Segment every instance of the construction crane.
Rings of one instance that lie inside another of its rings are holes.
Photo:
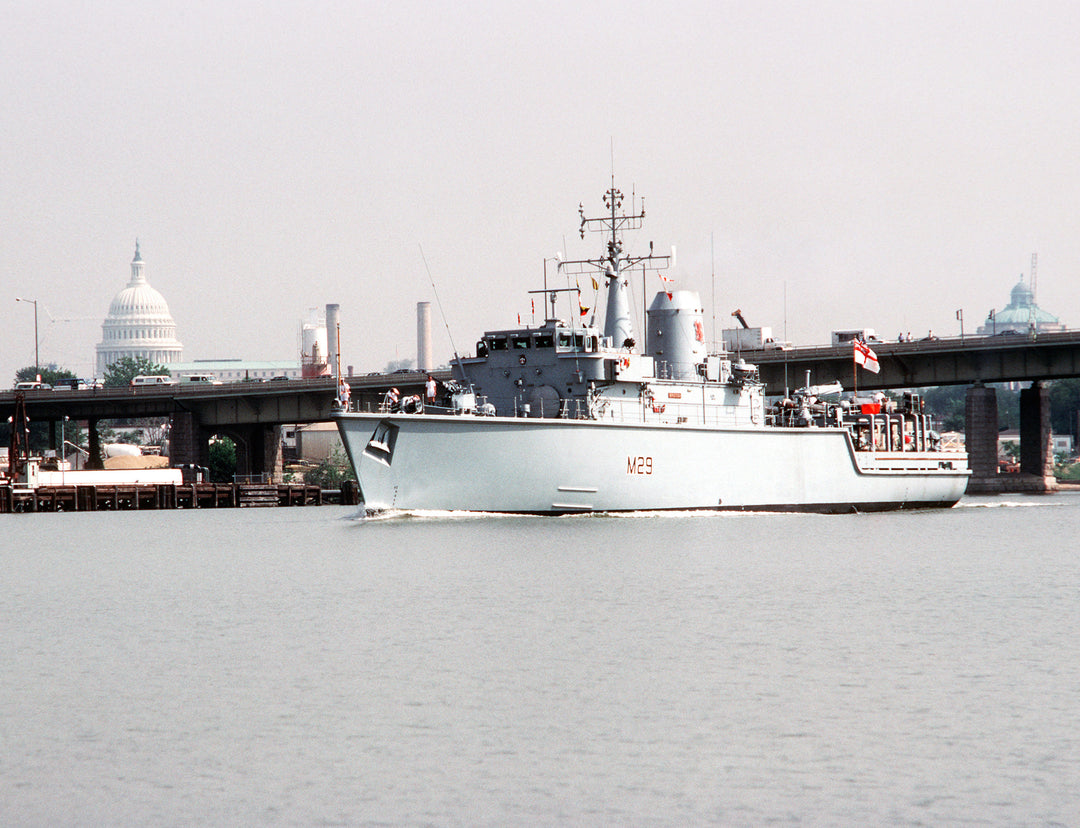
[[[1037,320],[1036,316],[1037,300],[1037,252],[1033,252],[1031,257],[1030,286],[1032,297],[1029,309],[1029,328],[1033,333],[1037,328]]]
[[[1037,252],[1033,252],[1031,259],[1031,268],[1030,277],[1033,303],[1037,303]]]

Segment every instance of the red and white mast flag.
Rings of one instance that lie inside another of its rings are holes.
[[[854,362],[859,365],[862,365],[865,369],[874,373],[879,373],[880,367],[877,355],[866,343],[858,339],[853,341],[854,347]]]

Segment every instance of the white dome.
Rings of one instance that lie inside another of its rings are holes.
[[[124,357],[143,357],[159,365],[182,361],[182,345],[176,338],[176,326],[164,297],[146,282],[138,242],[136,242],[135,255],[131,265],[131,280],[113,299],[107,316],[102,325],[103,339],[97,346],[97,375],[102,376],[109,365]]]
[[[159,320],[166,324],[174,324],[165,298],[155,289],[144,281],[138,283],[132,282],[115,296],[109,308],[108,319],[115,321],[136,319],[143,320]]]

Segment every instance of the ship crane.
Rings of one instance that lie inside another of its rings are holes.
[[[742,314],[740,309],[735,309],[731,315],[737,319],[742,326],[743,329],[749,329],[749,326]]]

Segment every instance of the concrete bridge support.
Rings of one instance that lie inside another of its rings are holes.
[[[169,438],[171,466],[190,465],[207,467],[209,463],[209,434],[202,429],[194,413],[189,411],[175,411],[171,416]]]
[[[88,456],[85,464],[85,468],[95,470],[99,470],[104,469],[104,465],[101,447],[100,436],[98,432],[98,426],[99,420],[96,418],[92,418],[87,421],[88,431]]]
[[[1034,381],[1030,388],[1022,389],[1020,393],[1020,473],[1026,485],[1023,491],[1037,491],[1046,492],[1056,490],[1057,484],[1053,472],[1053,451],[1050,416],[1049,389],[1043,382]]]
[[[1001,491],[998,479],[998,424],[996,390],[978,383],[967,390],[965,405],[965,443],[972,475],[967,488],[967,494],[989,494]]]
[[[1013,474],[998,474],[998,426],[996,390],[979,384],[968,388],[966,400],[966,444],[972,476],[967,487],[967,494],[1028,493],[1043,493],[1053,491],[1058,488],[1053,473],[1053,458],[1050,420],[1049,389],[1041,382],[1035,380],[1029,388],[1020,391],[1020,443],[1021,463],[1020,472]]]
[[[281,427],[274,424],[256,424],[245,427],[232,427],[222,432],[228,434],[234,441],[236,448],[236,474],[243,476],[265,475],[268,482],[280,483],[283,479],[283,466],[280,434]]]
[[[284,475],[283,454],[281,437],[282,427],[277,425],[266,425],[262,427],[263,445],[263,469],[271,483],[283,483]]]

